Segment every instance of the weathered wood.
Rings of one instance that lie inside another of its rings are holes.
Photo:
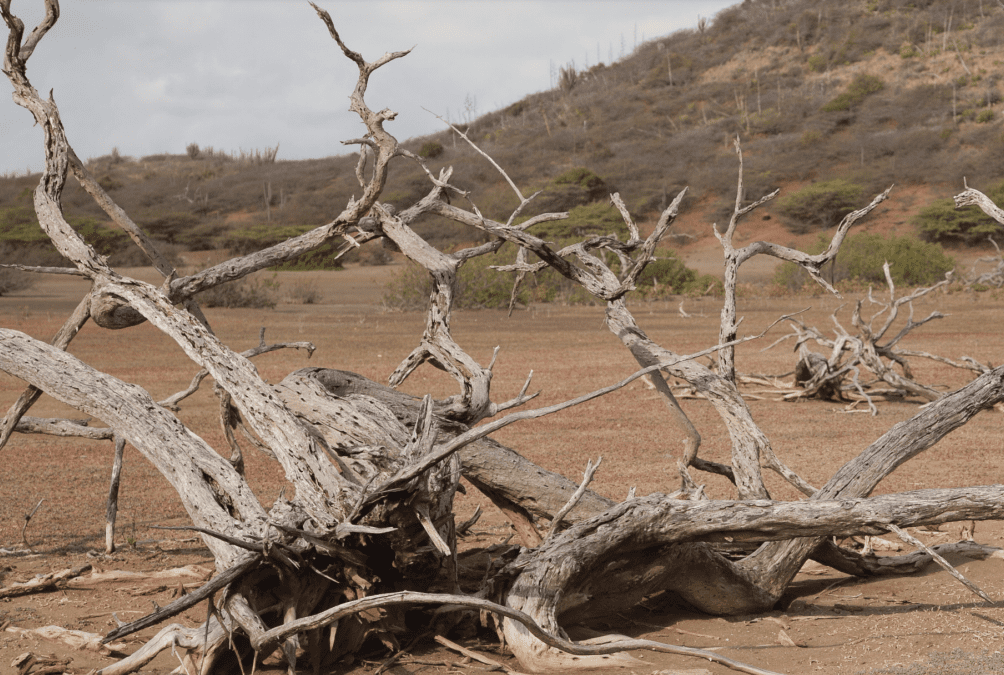
[[[11,407],[6,415],[0,428],[0,450],[4,447],[21,419],[42,393],[36,387],[28,387]],[[69,344],[86,322],[90,315],[90,298],[88,294],[77,306],[74,311],[52,339],[53,346],[65,350]]]
[[[157,624],[186,610],[212,595],[243,575],[262,560],[262,556],[255,554],[244,554],[228,568],[196,590],[181,596],[167,605],[148,615],[134,621],[122,625],[110,632],[103,638],[103,642],[107,642],[121,638],[153,625]]]
[[[23,583],[14,583],[7,587],[0,588],[0,598],[8,598],[15,597],[53,590],[65,586],[66,582],[90,570],[92,566],[88,563],[81,566],[39,576]]]
[[[504,510],[520,512],[531,521],[536,518],[552,518],[577,490],[578,485],[562,475],[543,469],[513,450],[488,437],[473,441],[459,451],[463,476]],[[275,390],[298,415],[300,409],[298,389],[287,389],[287,382],[309,378],[320,384],[328,395],[317,405],[338,405],[338,399],[365,397],[379,401],[405,429],[415,426],[422,399],[375,382],[353,372],[324,368],[304,368],[292,373]],[[353,437],[354,442],[376,444],[384,437],[384,442],[403,442],[403,432],[397,424],[383,424],[368,425],[366,434],[351,430],[358,421],[350,419],[333,426],[337,418],[309,412],[302,417],[323,433],[336,433]],[[572,513],[565,517],[570,523],[602,513],[615,502],[587,490]],[[434,410],[441,425],[440,431],[443,441],[469,429],[466,425],[438,417],[441,408],[434,402]],[[395,429],[400,429],[388,439],[384,435]],[[327,439],[337,445],[337,436]],[[304,400],[303,408],[312,409],[313,403],[308,406]]]
[[[227,462],[202,440],[190,431],[173,415],[156,404],[145,390],[93,369],[67,353],[16,331],[0,328],[0,369],[26,381],[66,404],[104,421],[149,459],[176,489],[194,524],[214,530],[258,533],[266,513],[245,483]],[[235,558],[237,551],[229,545],[207,537],[205,541],[221,565],[228,566]],[[206,481],[211,477],[213,486]]]
[[[118,506],[118,499],[125,444],[125,440],[121,438],[115,438],[115,449],[106,510],[106,520],[105,543],[106,553],[110,554],[115,551],[114,537]]]
[[[963,425],[982,410],[1004,400],[1004,365],[979,377],[971,383],[931,404],[912,418],[897,424],[859,455],[846,463],[811,499],[855,498],[868,495],[880,481],[903,463],[932,446],[953,430]],[[818,537],[768,544],[737,565],[750,577],[762,580],[764,589],[775,599],[779,598],[806,558],[819,544]]]

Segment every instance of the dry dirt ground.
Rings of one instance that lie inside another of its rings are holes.
[[[1004,608],[985,604],[936,566],[910,577],[859,580],[810,564],[796,577],[786,610],[759,617],[708,618],[679,609],[611,617],[589,628],[705,648],[782,673],[971,673],[1003,671]],[[188,523],[176,494],[137,452],[126,449],[115,555],[103,555],[104,510],[112,451],[111,443],[18,435],[3,450],[0,477],[0,586],[26,581],[37,574],[89,564],[96,570],[146,572],[194,565],[206,576],[214,566],[206,549],[185,533],[153,528]],[[300,352],[284,351],[259,357],[257,367],[272,382],[307,364],[352,370],[382,382],[416,343],[424,321],[418,313],[386,313],[379,308],[380,287],[391,268],[351,268],[343,272],[279,274],[282,283],[311,278],[321,287],[321,303],[256,311],[211,309],[205,312],[222,340],[239,350],[253,346],[264,326],[267,341],[312,340],[318,349],[311,362]],[[507,428],[496,437],[541,465],[577,480],[589,458],[604,457],[592,488],[610,497],[622,499],[633,486],[641,494],[673,491],[678,435],[665,418],[660,399],[638,381],[627,388],[552,417]],[[501,346],[494,383],[496,399],[514,396],[531,368],[542,406],[618,381],[636,368],[628,353],[605,328],[600,307],[535,306],[508,317],[496,311],[461,312],[455,316],[455,338],[485,364],[496,344]],[[198,577],[104,580],[87,575],[59,591],[0,600],[0,672],[15,672],[11,662],[26,651],[71,660],[65,672],[83,673],[111,662],[110,658],[16,631],[54,625],[98,634],[170,601],[182,584],[192,588]],[[882,403],[880,415],[845,413],[840,405],[826,402],[781,403],[751,387],[750,407],[781,458],[817,486],[894,424],[918,412],[915,402]],[[934,448],[900,468],[879,486],[878,492],[997,483],[1004,474],[1002,414],[987,411]],[[196,370],[177,348],[147,324],[113,334],[88,324],[71,345],[71,352],[99,368],[145,387],[160,399],[184,388]],[[917,303],[918,317],[937,309],[951,315],[913,332],[904,346],[957,358],[966,355],[998,365],[1004,358],[1004,295],[961,293],[936,295]],[[45,278],[34,288],[0,300],[0,323],[48,341],[86,289],[78,279]],[[716,342],[718,303],[711,298],[685,300],[689,320],[678,314],[678,301],[635,306],[638,322],[657,341],[684,354]],[[771,298],[749,295],[741,299],[742,330],[756,334],[780,314],[809,307],[803,320],[826,330],[841,300],[824,296]],[[430,642],[419,643],[387,673],[475,672],[482,668]],[[790,341],[764,353],[759,350],[787,331],[779,325],[763,340],[740,346],[737,361],[741,372],[782,374],[793,369]],[[723,425],[705,401],[682,401],[703,436],[702,456],[727,463],[728,441]],[[209,383],[184,405],[181,418],[217,448],[224,447]],[[473,489],[456,504],[460,519],[481,505],[487,512],[467,545],[499,543],[511,536],[509,525]],[[993,597],[1004,599],[1004,559],[958,560],[958,568]],[[260,497],[269,504],[284,484],[277,465],[248,449],[248,475]],[[718,673],[733,672],[705,662],[644,652],[636,654],[652,666],[634,669],[638,674],[673,669]],[[451,394],[451,384],[438,371],[423,367],[403,387],[413,393]],[[919,380],[955,388],[969,380],[966,374],[935,363],[916,363]],[[1004,526],[979,522],[976,540],[1004,548]],[[513,667],[486,634],[463,644]],[[0,404],[6,410],[24,386],[20,381],[0,375]],[[958,539],[958,524],[916,534],[928,544]],[[702,476],[712,499],[735,496],[727,481]],[[353,665],[352,673],[372,673],[387,655],[375,652]],[[45,397],[31,414],[78,416]],[[179,663],[169,651],[142,672],[167,673]],[[770,480],[771,493],[782,500],[799,497],[778,480]],[[206,618],[204,604],[177,619],[194,626]],[[33,552],[23,551],[23,517],[44,499],[24,534]],[[150,629],[126,641],[129,652],[154,633]],[[281,672],[275,660],[268,660],[265,672]],[[849,306],[838,315],[849,326]]]

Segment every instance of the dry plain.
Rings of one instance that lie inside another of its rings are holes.
[[[794,582],[786,609],[763,617],[708,618],[679,609],[612,617],[590,628],[715,650],[734,658],[783,673],[939,672],[1001,672],[1004,608],[987,605],[934,565],[910,577],[858,580],[809,564]],[[4,585],[43,573],[89,563],[97,570],[153,571],[195,564],[209,574],[213,561],[206,549],[183,533],[151,528],[189,522],[171,488],[139,454],[127,447],[118,522],[118,552],[101,555],[112,443],[17,435],[3,451],[0,472],[0,576]],[[239,350],[256,345],[262,326],[268,342],[310,340],[318,348],[312,359],[289,349],[257,358],[258,369],[272,382],[307,364],[340,368],[382,381],[415,345],[425,320],[421,314],[386,312],[379,305],[382,283],[394,268],[353,268],[340,272],[279,274],[284,286],[308,278],[320,285],[321,301],[313,305],[280,304],[273,310],[206,310],[212,326],[226,343]],[[592,488],[619,500],[634,486],[640,494],[672,491],[677,486],[673,468],[680,443],[655,393],[638,381],[620,391],[548,418],[509,427],[495,437],[539,464],[578,480],[589,458],[604,457]],[[532,368],[543,406],[619,381],[634,370],[634,361],[604,325],[602,308],[538,305],[506,315],[495,311],[457,312],[454,336],[476,358],[487,363],[496,344],[501,347],[493,384],[496,399],[512,398]],[[65,672],[86,673],[112,660],[11,630],[54,625],[103,634],[116,619],[131,620],[170,600],[180,583],[197,584],[196,578],[82,584],[54,592],[0,601],[0,673],[24,651],[72,659]],[[822,401],[785,403],[750,386],[750,408],[781,458],[817,486],[894,424],[918,412],[917,402],[881,402],[879,416],[845,412],[840,404]],[[877,492],[999,483],[1004,475],[1004,416],[990,410],[890,475]],[[143,386],[159,399],[185,388],[196,370],[177,347],[147,324],[114,333],[87,324],[69,350],[95,367]],[[936,309],[950,315],[912,332],[903,346],[955,358],[966,355],[996,365],[1004,361],[1004,298],[997,293],[939,293],[915,303],[918,318]],[[45,279],[32,289],[0,299],[0,324],[48,341],[87,288],[83,281],[59,277]],[[716,341],[719,304],[714,298],[686,299],[687,319],[677,312],[679,300],[634,305],[639,323],[655,340],[680,353],[696,351]],[[762,297],[751,292],[740,300],[741,332],[757,333],[781,314],[806,308],[803,321],[829,331],[833,310],[847,301],[825,296]],[[795,363],[790,341],[763,352],[763,348],[788,331],[780,324],[766,338],[740,346],[736,361],[741,372],[782,375]],[[418,644],[387,673],[477,672],[481,667],[430,642]],[[511,528],[486,500],[471,489],[457,501],[457,517],[466,518],[478,504],[487,511],[466,546],[505,542]],[[209,383],[182,407],[181,418],[217,448],[225,447]],[[703,436],[702,456],[727,462],[728,438],[714,411],[702,400],[682,401]],[[1004,559],[957,560],[958,568],[993,597],[1004,599]],[[251,448],[246,458],[253,487],[269,503],[285,483],[277,466]],[[969,380],[968,374],[933,362],[916,362],[918,380],[955,389]],[[451,383],[438,371],[423,367],[402,387],[411,393],[451,394]],[[703,668],[712,673],[732,672],[718,665],[641,652],[651,667],[634,672]],[[1004,547],[1004,526],[979,522],[975,535],[978,542]],[[10,406],[24,384],[4,374],[0,378],[0,405]],[[927,544],[956,540],[958,524],[917,533]],[[464,644],[512,667],[486,634]],[[734,497],[727,481],[701,476],[712,499]],[[45,397],[31,414],[80,417]],[[387,654],[375,652],[348,669],[356,673],[375,672]],[[179,664],[168,651],[142,672],[167,673]],[[21,551],[24,515],[45,500],[25,532],[34,553]],[[774,498],[797,499],[793,490],[768,476]],[[190,626],[205,620],[204,605],[178,619]],[[130,650],[153,633],[148,630],[129,643]],[[281,672],[276,660],[268,660],[264,672]],[[149,269],[127,271],[154,282]],[[849,305],[837,315],[849,326]]]

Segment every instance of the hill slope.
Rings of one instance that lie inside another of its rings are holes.
[[[569,208],[617,189],[640,219],[653,216],[683,185],[691,188],[686,207],[704,222],[728,216],[733,201],[737,161],[731,144],[740,136],[746,160],[746,190],[750,200],[776,187],[790,188],[840,176],[858,183],[867,195],[894,183],[927,187],[906,206],[900,222],[935,196],[950,196],[964,178],[981,188],[1004,177],[1000,81],[1004,59],[1004,7],[988,2],[941,0],[854,0],[847,2],[748,0],[724,11],[698,29],[651,40],[620,61],[578,72],[572,67],[562,69],[561,85],[474,120],[465,131],[527,190],[547,188],[538,208]],[[89,160],[89,166],[119,203],[156,237],[184,249],[255,248],[329,220],[359,188],[354,172],[357,155],[296,162],[255,162],[204,149],[194,156],[160,155],[134,159],[110,155]],[[492,167],[450,131],[406,142],[405,147],[429,155],[430,169],[453,164],[455,181],[489,217],[504,218],[517,201]],[[32,176],[0,179],[0,226],[6,236],[28,224]],[[402,207],[423,195],[429,184],[418,166],[400,158],[384,199]],[[434,244],[446,245],[472,236],[454,225],[432,218],[421,227]],[[80,189],[67,189],[66,208],[82,222],[106,220]],[[567,171],[586,167],[602,181],[593,187],[569,185]]]

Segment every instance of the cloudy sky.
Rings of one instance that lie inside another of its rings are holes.
[[[356,67],[343,56],[306,0],[181,1],[177,0],[63,0],[59,23],[45,38],[28,63],[28,76],[40,93],[52,90],[74,149],[83,158],[108,154],[114,146],[123,154],[136,157],[163,152],[182,153],[189,142],[231,151],[280,145],[279,159],[322,157],[347,152],[339,141],[361,135],[362,125],[347,109],[347,97],[355,83]],[[317,1],[331,14],[343,40],[371,62],[386,52],[415,48],[409,56],[385,66],[374,75],[366,100],[373,109],[389,107],[400,115],[386,127],[401,140],[442,129],[442,123],[423,108],[454,120],[504,107],[530,93],[548,89],[556,67],[573,61],[580,68],[621,56],[642,41],[696,26],[699,16],[710,18],[737,0],[438,1]],[[9,82],[0,83],[0,174],[40,169],[42,162],[40,129],[33,128],[31,114],[11,102]],[[13,0],[13,10],[30,28],[42,17],[42,0]]]

